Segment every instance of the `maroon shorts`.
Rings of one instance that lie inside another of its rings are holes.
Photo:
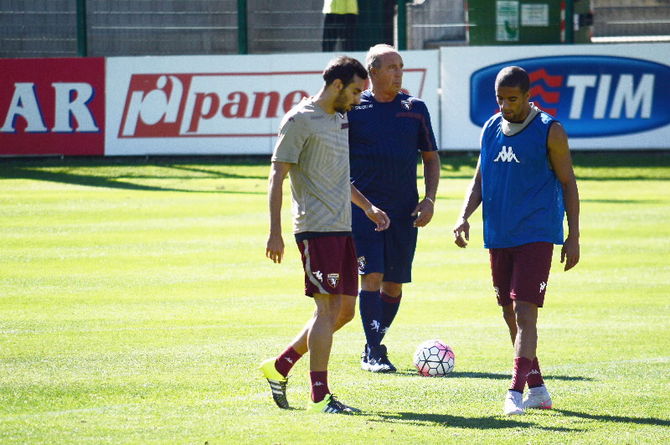
[[[542,308],[548,280],[553,251],[553,244],[548,242],[535,242],[509,248],[499,248],[489,249],[493,284],[499,306],[505,306],[511,304],[513,300],[518,300],[532,303]]]
[[[305,295],[312,297],[316,294],[349,295],[355,297],[358,293],[358,264],[352,237],[348,236],[322,236],[303,240],[298,242],[305,273]]]

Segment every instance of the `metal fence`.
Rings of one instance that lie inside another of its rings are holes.
[[[323,28],[322,0],[20,0],[0,0],[0,57],[52,57],[75,56],[81,52],[81,43],[77,38],[77,3],[85,5],[86,56],[160,55],[196,55],[250,53],[305,52],[320,51]],[[355,37],[357,50],[365,50],[371,44],[380,41],[399,42],[401,48],[420,49],[467,44],[468,13],[466,0],[358,0],[360,12]],[[593,41],[612,41],[617,38],[665,40],[670,36],[670,0],[590,0],[594,14]],[[470,4],[491,2],[495,6],[495,0],[469,0]],[[246,13],[239,15],[240,5],[246,6]],[[576,4],[587,0],[572,0]]]
[[[593,42],[638,41],[670,41],[670,0],[592,0],[592,8],[594,12],[594,19]]]

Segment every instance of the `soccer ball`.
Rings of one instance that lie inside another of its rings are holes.
[[[427,341],[421,344],[416,351],[414,357],[414,363],[420,375],[425,376],[444,376],[453,371],[455,364],[455,355],[452,349],[440,340],[436,339]]]

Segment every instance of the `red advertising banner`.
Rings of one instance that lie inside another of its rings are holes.
[[[105,58],[65,58],[61,59],[0,59],[0,146],[0,156],[67,155],[104,155],[105,95]]]

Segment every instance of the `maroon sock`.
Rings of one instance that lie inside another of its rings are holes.
[[[538,387],[543,385],[544,383],[539,365],[538,360],[536,356],[533,361],[527,380],[527,384],[529,388],[533,388]]]
[[[313,402],[319,402],[323,400],[326,395],[330,393],[328,386],[327,377],[327,371],[310,371],[311,387],[311,397]]]
[[[283,353],[279,355],[275,363],[275,366],[278,372],[280,372],[284,377],[288,376],[291,369],[294,365],[302,356],[302,355],[296,352],[294,348],[289,346]]]
[[[518,392],[522,393],[527,381],[528,375],[531,369],[533,361],[529,359],[524,357],[516,357],[514,360],[514,368],[512,380],[512,384],[510,389]]]

